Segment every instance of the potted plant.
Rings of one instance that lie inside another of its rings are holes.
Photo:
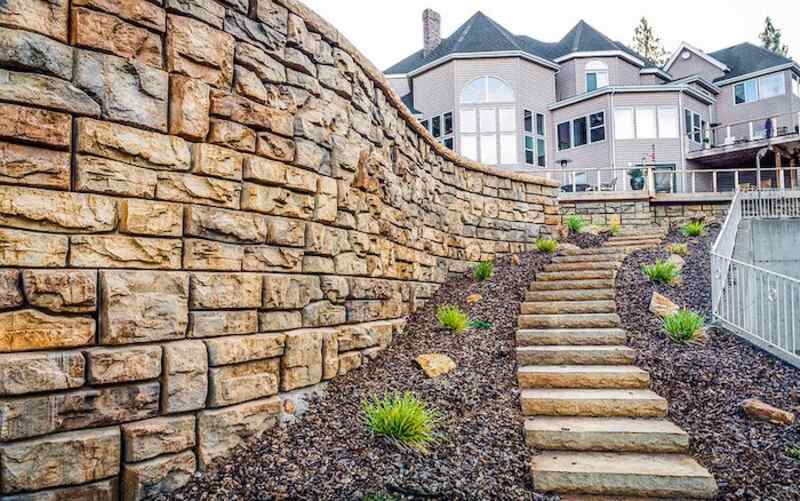
[[[645,185],[645,179],[643,171],[641,168],[634,168],[628,172],[630,179],[630,185],[632,190],[637,191],[642,190]]]

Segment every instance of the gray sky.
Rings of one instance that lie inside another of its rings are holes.
[[[642,16],[647,17],[669,54],[683,40],[708,52],[746,41],[757,43],[766,16],[771,16],[777,27],[782,29],[783,38],[795,60],[800,60],[800,28],[796,28],[800,15],[800,1],[794,0],[623,0],[619,1],[557,0],[524,1],[519,0],[303,0],[306,4],[324,17],[348,38],[382,71],[422,47],[421,13],[427,6],[440,12],[443,19],[443,36],[448,36],[479,9],[513,33],[527,35],[543,41],[556,41],[582,19],[611,38],[630,45],[634,29]],[[790,31],[791,23],[796,27]]]

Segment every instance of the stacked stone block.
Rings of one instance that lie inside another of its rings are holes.
[[[246,440],[270,432],[292,408],[290,397],[369,363],[402,331],[404,318],[429,298],[450,273],[463,271],[476,261],[530,249],[538,234],[554,234],[559,219],[555,185],[537,178],[500,174],[458,158],[425,134],[382,77],[342,36],[301,4],[286,0],[6,0],[0,3],[0,496],[4,499],[138,499],[180,487],[196,472],[225,457]]]
[[[658,201],[646,199],[614,200],[604,200],[591,197],[593,199],[561,201],[560,206],[561,214],[559,219],[563,224],[571,215],[579,215],[591,224],[604,226],[614,224],[621,224],[627,226],[641,225],[645,226],[654,225],[667,226],[684,223],[693,219],[701,219],[720,222],[725,218],[730,202],[726,200],[699,203],[679,201]]]

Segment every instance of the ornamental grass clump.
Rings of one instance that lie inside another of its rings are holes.
[[[436,316],[441,326],[449,329],[456,334],[467,330],[470,326],[470,320],[467,314],[459,308],[455,306],[441,306],[437,311]]]
[[[668,246],[667,249],[670,253],[675,254],[681,256],[688,256],[689,252],[688,244],[684,243],[676,243]]]
[[[800,461],[800,445],[794,445],[796,446],[791,446],[786,449],[786,453],[789,457],[798,461]]]
[[[413,448],[423,452],[427,452],[427,446],[436,440],[434,431],[440,419],[438,413],[424,402],[418,399],[409,391],[402,394],[394,393],[385,395],[381,398],[376,397],[369,401],[363,401],[362,406],[365,425],[372,433],[386,437],[402,446]]]
[[[682,309],[664,318],[663,323],[664,329],[671,340],[678,343],[692,343],[701,342],[705,339],[704,322],[704,318],[697,313],[686,309]]]
[[[682,228],[682,233],[687,237],[698,237],[703,235],[705,230],[705,224],[701,221],[696,221],[685,224]]]
[[[620,234],[622,227],[621,229],[621,224],[617,223],[611,223],[608,230],[612,236],[617,236]]]
[[[478,264],[473,267],[473,274],[475,279],[480,282],[485,280],[489,278],[493,275],[495,266],[493,262],[489,261],[485,261]]]
[[[536,241],[536,246],[539,251],[547,254],[551,254],[555,252],[558,246],[558,244],[555,240],[551,239],[540,239]]]
[[[586,227],[586,223],[581,217],[577,216],[570,216],[567,220],[567,226],[569,230],[573,233],[578,233]]]
[[[657,260],[655,264],[644,266],[643,271],[645,274],[651,281],[656,283],[671,284],[677,281],[680,275],[675,264],[661,260]]]

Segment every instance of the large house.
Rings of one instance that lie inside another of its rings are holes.
[[[424,48],[386,70],[386,76],[408,107],[438,140],[468,158],[509,170],[571,173],[564,181],[575,189],[618,189],[633,168],[644,166],[658,173],[658,191],[721,191],[719,184],[741,183],[741,178],[694,175],[702,169],[742,168],[741,176],[754,184],[752,170],[759,166],[797,166],[800,117],[800,66],[790,59],[745,42],[710,54],[684,42],[663,66],[655,65],[622,43],[612,40],[582,20],[559,41],[551,43],[513,34],[479,11],[447,38],[442,38],[440,14],[427,9],[423,15]],[[790,169],[791,181],[796,181],[796,172]]]

